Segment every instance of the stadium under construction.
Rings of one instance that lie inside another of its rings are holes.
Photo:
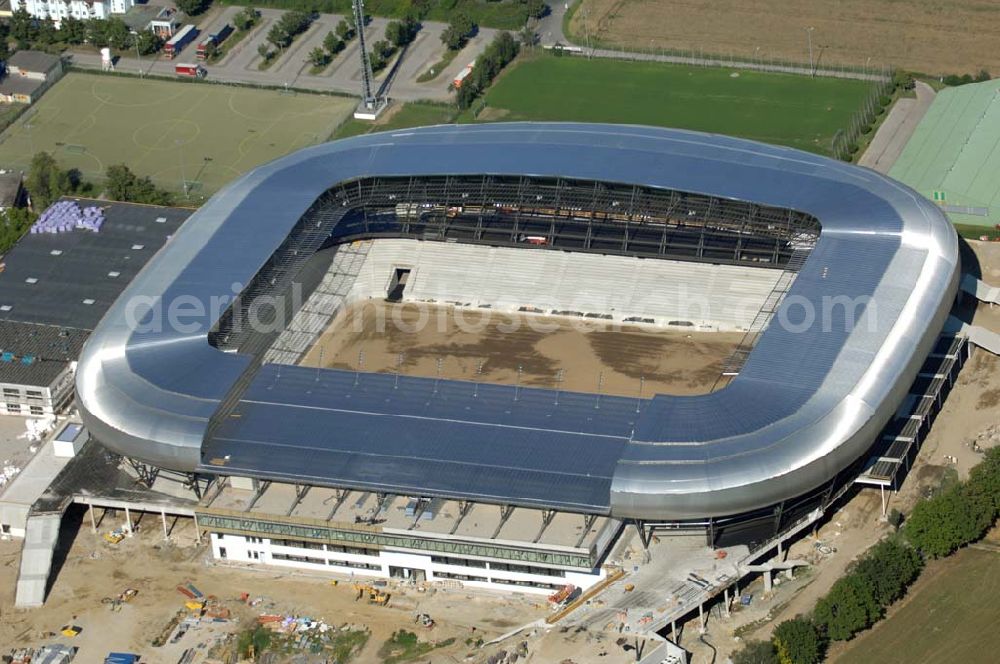
[[[645,539],[655,528],[704,532],[709,546],[762,545],[819,514],[861,473],[871,478],[884,431],[933,354],[958,286],[959,260],[955,233],[939,209],[906,187],[871,171],[800,152],[718,136],[629,126],[513,123],[427,128],[353,138],[307,149],[261,167],[229,185],[195,213],[110,309],[83,350],[77,373],[77,398],[84,424],[101,446],[126,458],[148,478],[173,472],[199,491],[189,507],[219,558],[410,579],[455,580],[474,587],[548,593],[568,582],[587,589],[608,576],[602,564],[626,524],[635,524]],[[713,392],[695,396],[641,394],[634,397],[302,366],[300,361],[341,310],[353,303],[386,297],[492,311],[545,314],[662,328],[739,331],[745,334]]]

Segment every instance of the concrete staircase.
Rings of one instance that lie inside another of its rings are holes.
[[[21,555],[20,567],[16,590],[15,606],[19,608],[41,607],[44,601],[55,548],[58,540],[62,515],[58,513],[30,514],[27,520],[25,537]]]

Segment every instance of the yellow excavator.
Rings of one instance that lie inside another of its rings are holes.
[[[368,584],[354,583],[353,587],[356,593],[355,602],[366,596],[369,604],[374,604],[382,606],[386,606],[389,602],[391,595],[376,588]]]

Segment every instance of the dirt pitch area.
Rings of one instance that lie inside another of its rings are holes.
[[[597,321],[533,315],[510,315],[488,310],[457,310],[453,307],[413,303],[392,304],[374,300],[358,304],[340,314],[302,361],[302,365],[392,373],[399,367],[400,374],[443,378],[536,386],[635,397],[642,381],[642,394],[699,394],[709,392],[721,372],[723,363],[743,336],[739,333],[690,332],[612,325]]]
[[[576,42],[584,43],[587,32],[602,45],[649,48],[700,49],[709,53],[809,62],[806,28],[813,27],[812,42],[815,57],[820,64],[863,66],[869,61],[877,65],[887,64],[930,74],[973,73],[983,68],[1000,75],[1000,3],[983,0],[839,0],[674,0],[668,3],[657,0],[584,0],[571,19],[570,32]]]
[[[136,652],[149,664],[175,664],[189,648],[195,651],[194,663],[226,661],[224,652],[215,646],[263,613],[306,616],[340,627],[369,631],[367,643],[350,664],[376,664],[385,660],[377,651],[399,628],[415,632],[421,641],[455,641],[413,661],[459,662],[472,652],[478,662],[498,649],[490,647],[480,650],[468,645],[481,637],[487,640],[547,615],[545,598],[433,589],[420,594],[411,588],[389,586],[392,597],[388,608],[357,602],[350,581],[342,577],[335,587],[329,582],[334,577],[272,567],[260,569],[215,564],[206,545],[195,546],[191,521],[181,521],[172,533],[173,543],[164,545],[157,515],[144,515],[138,535],[111,546],[97,534],[92,534],[84,512],[76,510],[64,520],[62,560],[45,606],[35,610],[14,610],[13,599],[21,541],[0,541],[0,655],[8,655],[11,648],[56,643],[78,646],[79,652],[73,664],[99,664],[110,651]],[[175,587],[189,580],[203,593],[216,596],[233,613],[231,622],[204,622],[189,631],[177,642],[154,648],[150,643],[166,631],[186,600]],[[100,600],[128,588],[136,588],[139,594],[116,613]],[[414,624],[416,613],[428,613],[438,622],[433,631]],[[62,625],[73,624],[82,628],[80,635],[70,638],[58,634]],[[295,661],[310,664],[321,661],[304,650],[296,661],[287,656],[274,661]],[[262,602],[254,608],[238,600],[243,592]],[[100,529],[114,521],[109,517]]]

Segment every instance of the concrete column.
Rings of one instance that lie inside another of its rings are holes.
[[[730,615],[730,600],[729,589],[728,587],[724,589],[724,608],[727,619]]]
[[[201,545],[200,528],[198,521],[197,513],[193,513],[193,519],[195,531],[196,543]]]
[[[89,511],[88,509],[91,525],[91,529],[93,534],[97,534],[97,528],[93,504],[89,504]]]
[[[676,622],[673,620],[671,620],[671,627],[672,639],[675,645],[680,645],[677,642],[677,635]]]
[[[698,607],[699,615],[699,633],[703,634],[705,631],[705,626],[703,610],[703,604],[699,603]]]
[[[771,570],[765,570],[763,573],[764,588],[765,594],[770,594],[772,591],[772,583]]]
[[[132,525],[129,508],[126,506],[124,510],[125,512],[126,519],[126,523],[130,531],[134,530]]]
[[[161,517],[164,539],[169,540],[165,510],[161,510]]]

